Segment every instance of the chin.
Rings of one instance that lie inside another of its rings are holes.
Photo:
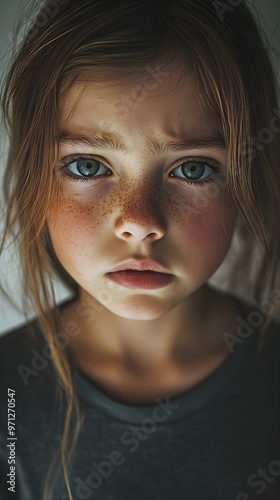
[[[117,315],[125,319],[137,321],[150,320],[155,320],[162,316],[165,313],[161,314],[157,314],[150,311],[144,310],[139,309],[138,311],[129,311],[127,310],[122,312],[114,313]]]
[[[168,312],[168,308],[162,304],[156,303],[153,302],[151,297],[143,299],[142,300],[139,297],[132,301],[128,304],[114,304],[113,308],[111,304],[108,308],[112,313],[120,317],[131,320],[154,320],[159,318]]]

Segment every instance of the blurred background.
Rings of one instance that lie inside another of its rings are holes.
[[[20,310],[21,300],[21,295],[24,294],[21,284],[20,266],[11,244],[5,251],[3,256],[0,259],[0,281],[14,302],[14,306],[0,293],[0,336],[23,324],[29,319],[34,318],[34,313],[30,307],[26,318]],[[15,20],[20,14],[22,8],[29,4],[33,4],[35,0],[11,0],[13,1],[0,0],[0,71],[2,75],[5,70],[5,67],[10,56],[14,34],[14,24]],[[266,31],[280,60],[280,0],[252,0],[251,2],[259,11]],[[1,127],[0,148],[0,183],[3,172],[7,151],[7,138],[4,130]],[[57,301],[62,301],[70,297],[69,290],[57,282],[56,286],[57,296]],[[220,4],[231,4],[231,0],[225,0]],[[232,4],[236,3],[236,0]]]

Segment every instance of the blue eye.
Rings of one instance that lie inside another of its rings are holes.
[[[206,182],[212,182],[209,178],[214,171],[219,171],[219,167],[210,160],[205,161],[201,160],[194,160],[192,159],[182,163],[172,171],[171,176],[174,177],[175,175],[183,179],[190,181],[189,184],[198,184],[202,185]],[[203,183],[199,181],[206,179]]]
[[[188,184],[197,187],[201,187],[206,184],[214,181],[215,177],[212,172],[218,173],[221,169],[214,160],[198,158],[199,159],[190,159],[183,162],[174,169],[170,174],[171,177],[178,177],[184,180]],[[110,169],[97,159],[88,157],[76,156],[71,158],[60,168],[63,176],[70,178],[71,181],[86,182],[104,175],[111,175]]]
[[[108,173],[109,169],[103,163],[98,160],[93,158],[83,157],[79,157],[71,158],[71,161],[64,164],[62,170],[64,170],[64,175],[68,176],[72,174],[78,178],[73,177],[73,180],[85,180],[102,175],[109,175]]]

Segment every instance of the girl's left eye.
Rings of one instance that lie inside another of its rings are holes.
[[[182,163],[171,172],[171,177],[175,177],[176,172],[176,177],[180,177],[185,180],[188,184],[200,186],[204,185],[205,183],[212,182],[213,172],[218,172],[221,170],[217,163],[212,160],[196,159],[191,159]]]
[[[62,170],[62,174],[68,177],[71,177],[71,180],[75,181],[85,181],[96,176],[105,175],[109,175],[110,170],[103,163],[96,159],[87,157],[80,157],[73,158],[68,162],[63,165],[61,169]]]

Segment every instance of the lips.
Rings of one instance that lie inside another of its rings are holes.
[[[146,259],[147,260],[141,260],[143,261],[133,259],[129,259],[122,263],[114,267],[114,268],[109,271],[111,273],[123,271],[152,271],[157,273],[172,274],[168,269],[159,264],[154,261]]]
[[[139,261],[131,259],[116,266],[107,273],[108,278],[122,286],[132,289],[138,288],[143,289],[152,289],[161,288],[169,284],[173,280],[174,276],[170,271],[161,265],[153,261],[149,260]]]

